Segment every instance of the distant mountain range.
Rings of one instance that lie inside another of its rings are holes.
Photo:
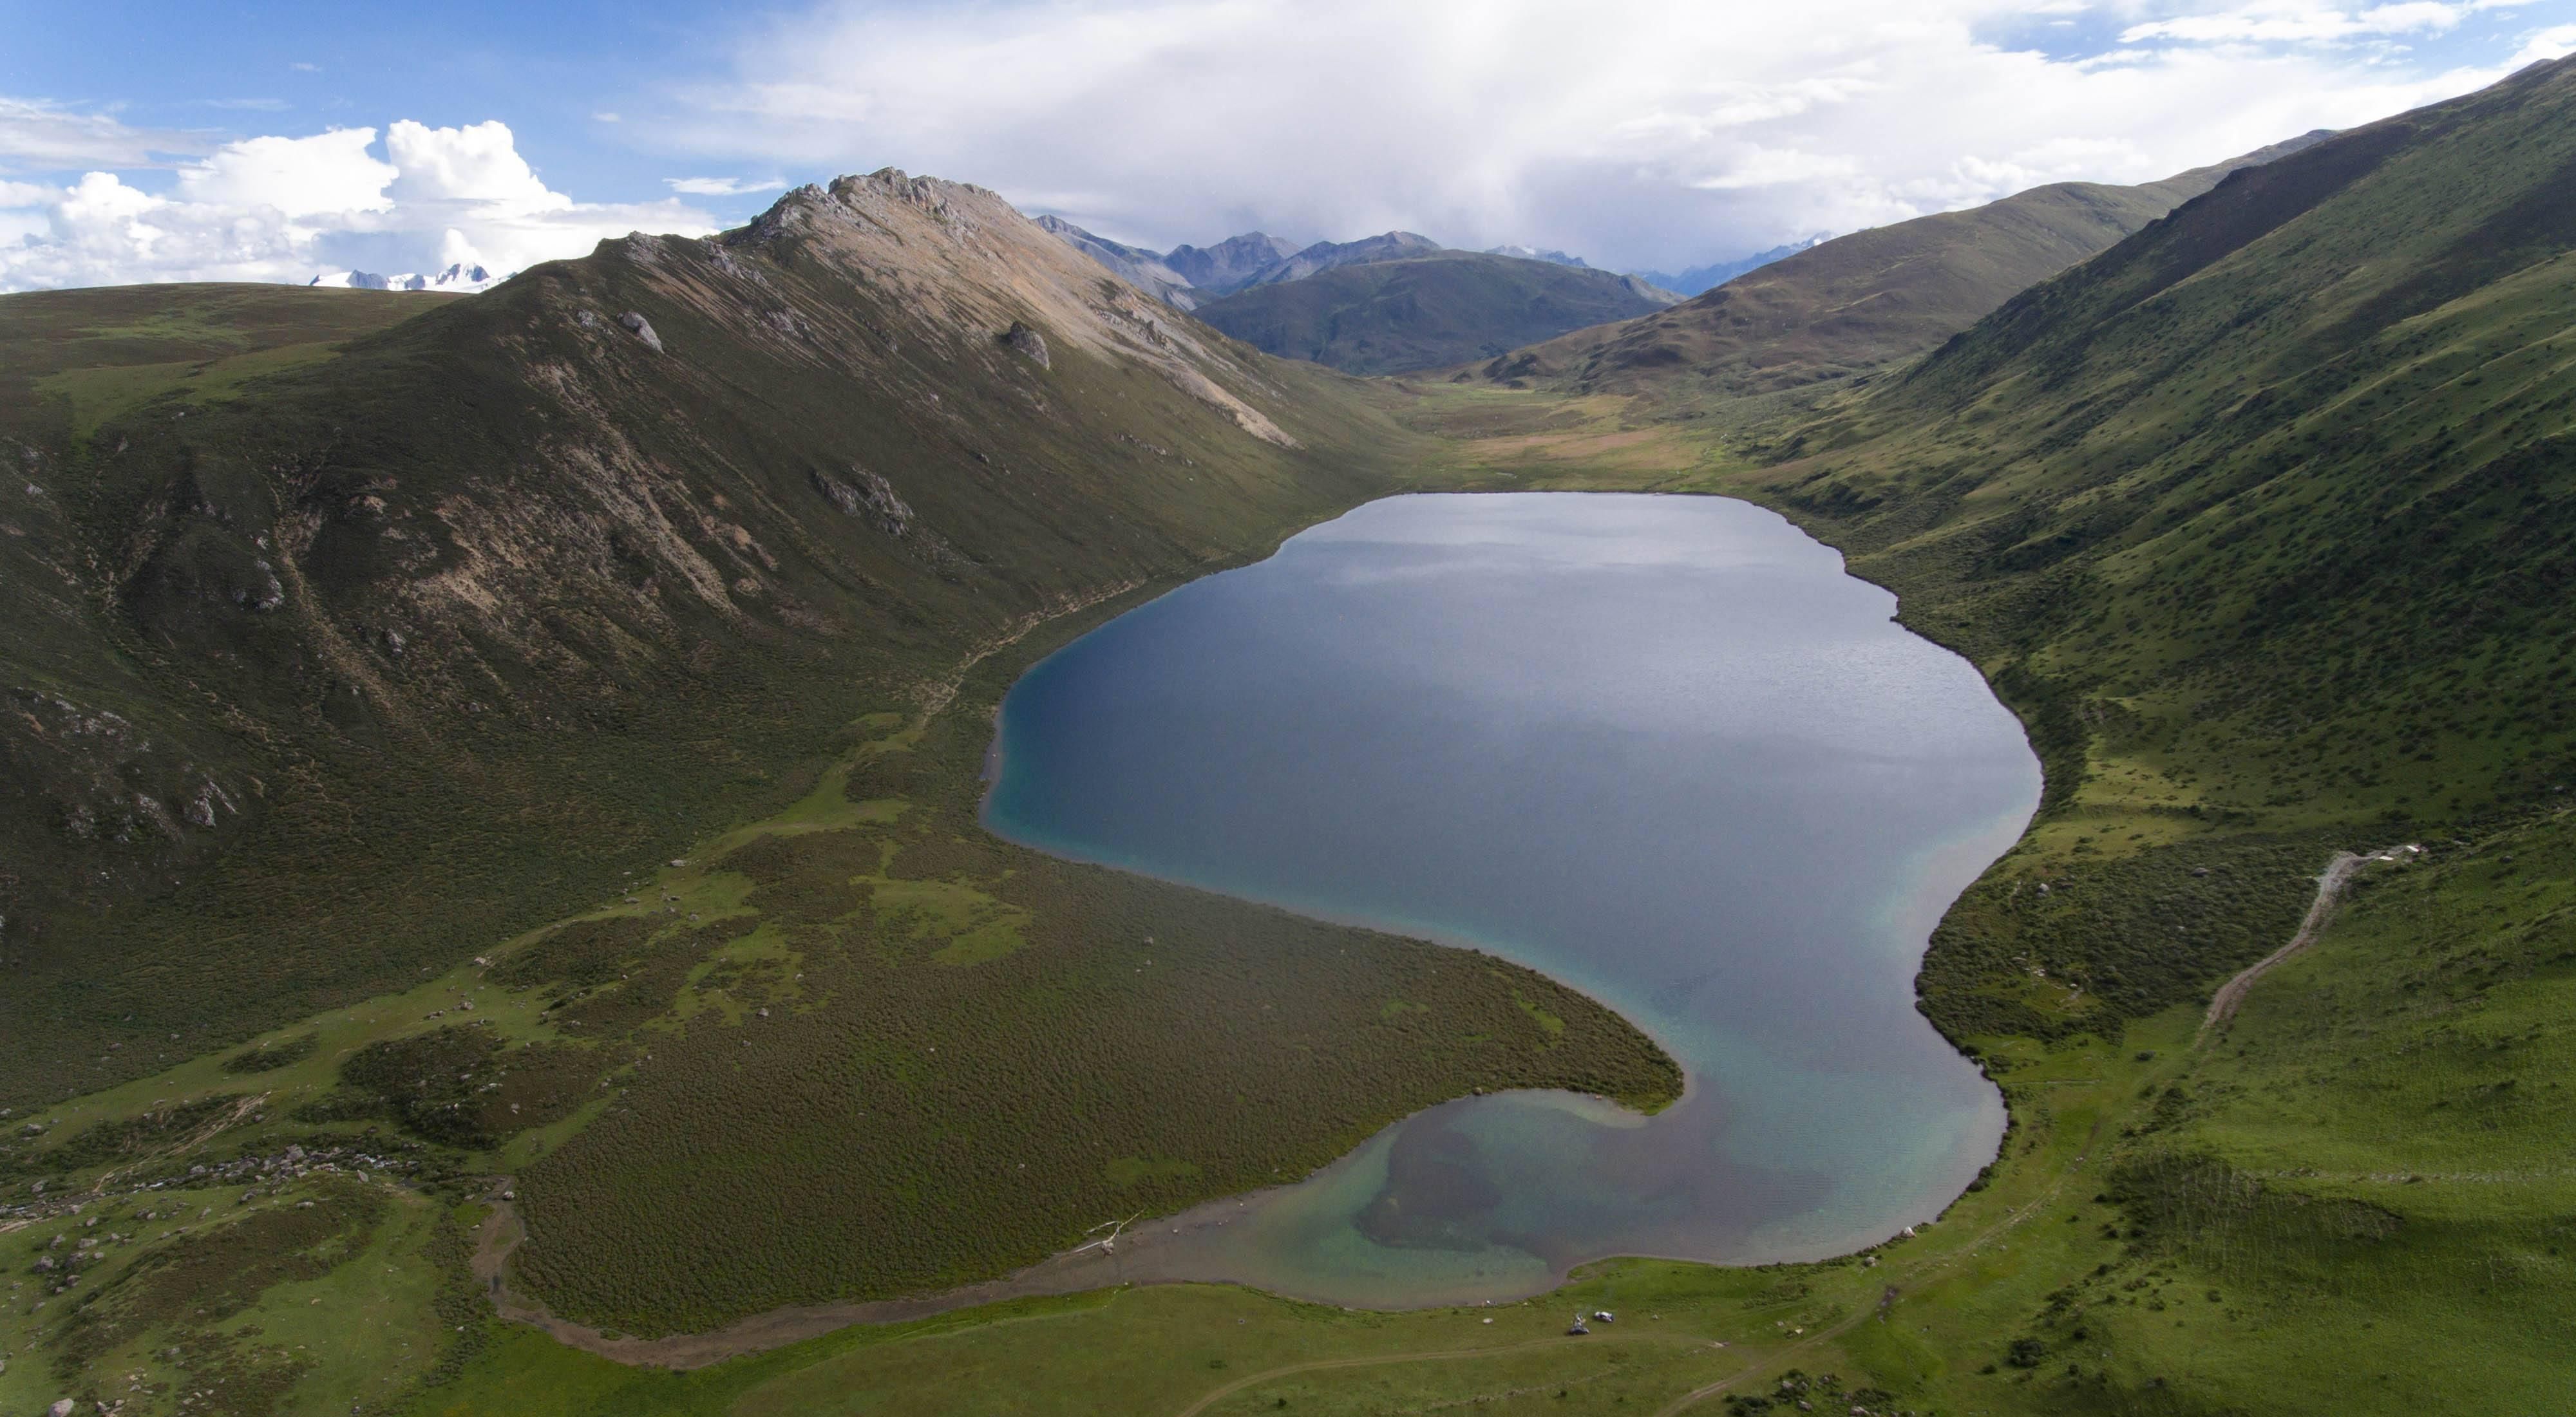
[[[1039,216],[1035,223],[1140,289],[1260,349],[1360,373],[1388,373],[1447,365],[1499,354],[1522,343],[1661,309],[1683,298],[1639,277],[1602,271],[1565,252],[1507,245],[1482,253],[1452,250],[1419,233],[1392,231],[1347,242],[1319,242],[1300,248],[1262,232],[1243,233],[1206,248],[1184,245],[1162,253],[1104,238],[1055,216]]]
[[[1818,233],[1803,240],[1777,246],[1749,256],[1689,268],[1674,274],[1646,271],[1634,273],[1654,284],[1688,297],[1701,294],[1736,277],[1809,249],[1830,239],[1830,233]]]
[[[1234,289],[1245,289],[1302,280],[1324,271],[1368,263],[1404,259],[1440,253],[1446,249],[1426,236],[1402,231],[1392,231],[1349,242],[1318,242],[1257,271]]]
[[[1831,238],[1831,233],[1820,232],[1807,238],[1734,259],[1686,268],[1677,274],[1639,269],[1627,274],[1649,285],[1687,298],[1702,293],[1733,278],[1812,247]],[[1484,254],[1506,256],[1585,269],[1596,269],[1586,259],[1560,250],[1535,248],[1524,245],[1509,244],[1486,249]]]
[[[1451,250],[1420,234],[1397,230],[1348,242],[1320,242],[1301,248],[1264,232],[1248,232],[1204,248],[1185,244],[1163,253],[1118,242],[1049,214],[1034,221],[1132,282],[1181,309],[1195,309],[1206,300],[1256,286],[1303,279],[1324,270],[1377,261],[1408,259]],[[1644,270],[1626,273],[1647,285],[1686,297],[1825,241],[1828,234],[1823,233],[1737,259],[1688,268],[1676,275]],[[1561,250],[1505,243],[1478,253],[1586,270],[1600,270],[1584,258]]]
[[[390,275],[354,270],[317,274],[307,285],[314,287],[406,291],[433,291],[453,293],[477,293],[500,283],[507,276],[496,276],[482,265],[458,263],[434,273],[409,273]]]
[[[1343,266],[1427,255],[1447,249],[1417,233],[1393,231],[1348,242],[1319,242],[1300,248],[1261,232],[1242,233],[1206,249],[1184,244],[1165,254],[1116,242],[1053,216],[1039,216],[1035,222],[1139,287],[1179,309],[1192,310],[1211,299],[1252,287],[1296,281]]]
[[[1505,256],[1538,261],[1584,269],[1595,269],[1584,259],[1559,250],[1533,248],[1521,245],[1505,245],[1487,249],[1483,254]]]
[[[1257,275],[1297,254],[1299,249],[1291,243],[1258,231],[1231,237],[1208,248],[1185,245],[1175,248],[1166,258],[1168,264],[1198,288],[1219,294],[1250,284]]]
[[[1081,251],[1142,290],[1181,310],[1193,310],[1198,302],[1194,281],[1173,267],[1162,254],[1101,237],[1051,215],[1035,217],[1035,224]],[[1174,255],[1193,248],[1182,247]]]
[[[1268,353],[1313,361],[1356,374],[1373,375],[1442,367],[1501,354],[1533,339],[1661,311],[1681,298],[1635,277],[1597,270],[1577,261],[1555,261],[1435,248],[1395,258],[1364,254],[1305,276],[1284,275],[1198,305],[1197,318]],[[1405,234],[1339,247],[1340,252],[1362,251]]]

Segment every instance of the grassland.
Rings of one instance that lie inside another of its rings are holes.
[[[2223,1047],[2193,1056],[2190,1010],[2134,1027],[2116,1046],[2099,1040],[1997,1059],[2019,1119],[2013,1164],[1921,1235],[1836,1264],[1735,1272],[1631,1260],[1595,1268],[1547,1299],[1486,1310],[1354,1315],[1223,1288],[1150,1289],[1031,1301],[906,1325],[862,1328],[687,1374],[631,1369],[570,1350],[525,1330],[504,1330],[418,1410],[443,1413],[1094,1412],[1380,1412],[1467,1404],[1484,1411],[1658,1411],[1718,1383],[1692,1410],[1727,1411],[1729,1397],[1772,1398],[1793,1372],[1884,1412],[2307,1411],[2321,1390],[2344,1412],[2449,1410],[2461,1395],[2511,1411],[2553,1396],[2566,1307],[2564,1174],[2457,1170],[2461,1152],[2488,1148],[2487,1118],[2467,1117],[2454,1142],[2403,1159],[2417,1179],[2352,1164],[2346,1113],[2283,1130],[2244,1112],[2231,1085],[2268,1066],[2257,1033],[2273,1000],[2297,1005],[2308,972],[2360,1006],[2291,1022],[2281,1044],[2334,1083],[2383,1052],[2352,1026],[2375,1017],[2380,993],[2429,972],[2483,996],[2501,1035],[2532,1051],[2503,1062],[2484,1032],[2456,1051],[2466,1067],[2428,1070],[2390,1059],[2416,1097],[2391,1120],[2403,1124],[2564,1060],[2565,952],[2496,949],[2563,899],[2534,900],[2537,916],[2495,915],[2473,945],[2503,969],[2458,972],[2421,946],[2417,911],[2449,920],[2455,891],[2515,853],[2518,863],[2563,869],[2563,830],[2553,821],[2367,888],[2322,947],[2261,991]],[[2375,1346],[2398,1333],[2406,1359],[2356,1392],[2331,1381],[2354,1345]],[[2209,1174],[2236,1177],[2228,1224],[2196,1223],[2177,1245],[2172,1214],[2211,1192]],[[2476,1294],[2495,1263],[2556,1275],[2551,1290]],[[2507,1142],[2543,1152],[2556,1118],[2534,1107]],[[1564,1315],[1577,1307],[1620,1314],[1588,1339],[1563,1338]],[[2521,1223],[2492,1224],[2488,1200],[2503,1182]],[[2399,1237],[2414,1253],[2404,1273],[2384,1271],[2385,1247]],[[2359,1194],[2360,1213],[2316,1200],[2320,1190]],[[2424,999],[2436,1039],[2453,1016]],[[2162,1105],[2175,1089],[2205,1102]]]
[[[181,285],[31,293],[0,302],[0,427],[32,448],[63,445],[66,433],[87,437],[111,418],[158,400],[196,409],[237,395],[252,378],[330,359],[350,340],[370,335],[454,298],[439,294],[213,285]]]
[[[1614,1014],[1543,977],[1488,957],[1344,928],[1007,847],[974,825],[980,713],[954,711],[865,751],[844,784],[841,820],[809,812],[789,832],[750,831],[597,923],[639,927],[549,954],[563,935],[541,938],[506,977],[550,981],[540,992],[553,1027],[619,1053],[605,1114],[517,1174],[531,1239],[518,1255],[525,1286],[561,1316],[638,1335],[705,1329],[763,1308],[929,1292],[1034,1263],[1101,1223],[1297,1177],[1335,1158],[1393,1119],[1475,1088],[1568,1087],[1655,1107],[1679,1093],[1678,1069]]]
[[[1515,965],[1035,855],[983,835],[974,823],[982,723],[1017,667],[1054,640],[1041,637],[966,674],[944,712],[856,724],[851,754],[784,812],[715,837],[571,920],[540,927],[414,989],[293,1023],[240,1047],[50,1109],[0,1144],[0,1242],[16,1252],[0,1403],[54,1389],[141,1401],[134,1411],[316,1412],[384,1402],[471,1367],[500,1326],[470,1280],[466,1240],[504,1173],[529,1234],[509,1272],[514,1294],[618,1335],[706,1328],[773,1306],[903,1295],[993,1276],[1068,1246],[1102,1218],[1168,1211],[1322,1166],[1395,1118],[1476,1088],[1565,1087],[1656,1107],[1679,1091],[1673,1063],[1600,1004]],[[55,1243],[145,1210],[166,1223],[119,1234],[98,1269],[30,1269]],[[309,1355],[341,1323],[384,1339],[327,1363]],[[204,1167],[238,1189],[207,1190]]]
[[[71,292],[0,299],[0,454],[0,586],[19,616],[1,647],[0,936],[0,1105],[36,1105],[98,1090],[192,1054],[400,986],[595,902],[601,885],[795,803],[852,745],[853,719],[919,710],[975,655],[1082,606],[1262,554],[1297,527],[1403,484],[1397,454],[1415,443],[1350,379],[1261,357],[1203,330],[1154,337],[1143,304],[984,193],[884,179],[798,197],[773,224],[726,243],[622,243],[465,302],[255,286]],[[997,342],[1025,317],[1058,346],[1043,367]],[[922,239],[869,248],[859,205]],[[613,319],[648,311],[666,346],[658,358]],[[971,206],[989,241],[961,245],[957,214]]]
[[[1387,1314],[1324,1309],[1237,1290],[1187,1285],[1018,1302],[910,1324],[867,1326],[686,1373],[630,1369],[521,1332],[502,1336],[418,1410],[437,1413],[1049,1413],[1722,1412],[1862,1407],[1873,1413],[2175,1414],[2546,1410],[2564,1394],[2564,1353],[2576,1333],[2576,1178],[2563,1157],[2576,1020],[2576,829],[2552,812],[2366,869],[2320,944],[2265,977],[2226,1033],[2199,1040],[2200,1008],[2185,1005],[2056,1040],[1988,1036],[1984,1061],[2010,1099],[2016,1124],[1992,1178],[1919,1233],[1828,1264],[1735,1270],[1629,1259],[1591,1267],[1543,1299],[1483,1308]],[[1616,1312],[1588,1338],[1563,1335],[1569,1313]]]
[[[44,1109],[9,1163],[25,1179],[30,1147],[184,1198],[197,1230],[118,1243],[60,1295],[51,1238],[158,1225],[114,1204],[15,1197],[0,1405],[161,1385],[145,1409],[318,1411],[372,1389],[436,1413],[1738,1411],[2205,1415],[2555,1410],[2576,1340],[2576,1176],[2568,1169],[2576,843],[2560,810],[2575,373],[2563,356],[2574,67],[2563,65],[2249,173],[1992,316],[1920,366],[1847,381],[1847,390],[1682,406],[1457,386],[1411,390],[1387,445],[1419,450],[1422,486],[1636,488],[1740,494],[1784,510],[1902,595],[1906,621],[1969,654],[2028,725],[2051,779],[2035,829],[1945,919],[1924,970],[1925,1009],[2004,1089],[2014,1121],[1998,1163],[1931,1228],[1832,1263],[1738,1271],[1634,1259],[1593,1266],[1544,1299],[1490,1309],[1354,1314],[1208,1286],[1113,1291],[850,1329],[681,1373],[626,1366],[496,1321],[465,1287],[461,1234],[484,1219],[485,1171],[516,1176],[537,1231],[525,1273],[587,1313],[670,1321],[618,1286],[658,1264],[692,1315],[798,1289],[794,1242],[722,1227],[759,1202],[723,1158],[664,1174],[632,1139],[801,1083],[763,1038],[840,1019],[904,1038],[852,991],[964,980],[958,999],[1056,949],[1081,983],[1130,971],[1109,1012],[1234,996],[1144,993],[1140,934],[1187,941],[1185,901],[1129,906],[1110,877],[1077,891],[1072,867],[996,864],[960,817],[968,723],[999,685],[918,652],[908,687],[762,799],[604,902],[593,893],[495,958],[358,1006],[284,1017],[252,1050],[188,1048],[175,1071]],[[604,1279],[545,1273],[542,1243],[570,1199],[710,1179],[708,1209],[656,1211],[661,1230],[704,1224],[745,1258],[598,1244]],[[2225,1031],[2200,1036],[2205,991],[2288,936],[2334,850],[2423,846],[2366,868],[2318,945],[2262,977]],[[158,1307],[146,1260],[201,1238],[274,1262],[256,1295],[205,1279],[205,1315]],[[875,1059],[821,1035],[799,1046],[862,1111],[948,1091],[923,1053]],[[1048,1160],[1092,1197],[1181,1183],[1198,1159],[1110,1134]],[[362,1306],[381,1291],[411,1306],[356,1334],[348,1364],[299,1354],[284,1294]],[[1347,1038],[1433,1025],[1410,991],[1335,991],[1325,971],[1321,1018]],[[578,1106],[546,1086],[508,1114],[504,1090],[549,1079],[563,1049],[594,1049],[608,1085]],[[835,1161],[786,1116],[750,1110],[735,1136],[825,1172]],[[531,1074],[441,1080],[463,1013],[496,1070],[532,1050]],[[311,1211],[253,1181],[300,1135]],[[1462,994],[1459,1028],[1409,1058],[1456,1070],[1480,1000]],[[498,1146],[472,1154],[403,1135],[450,1119]],[[362,1151],[381,1212],[333,1198]],[[1521,1062],[1567,1063],[1519,1009]],[[1620,1316],[1575,1339],[1565,1318],[1598,1307]],[[947,729],[899,739],[925,701]],[[238,1228],[283,1207],[294,1232]]]
[[[1588,1000],[1497,961],[1052,862],[982,836],[971,816],[986,713],[1027,657],[1157,588],[1264,551],[1289,530],[1395,485],[1390,450],[1416,444],[1355,383],[1141,319],[1136,300],[975,190],[881,176],[799,196],[731,243],[624,242],[473,301],[406,305],[235,287],[11,298],[12,448],[0,558],[25,632],[6,645],[9,872],[0,875],[4,1223],[31,1239],[214,1176],[261,1193],[196,1207],[207,1243],[259,1249],[231,1219],[265,1212],[269,1178],[349,1178],[389,1207],[313,1241],[292,1282],[331,1283],[369,1245],[437,1318],[438,1343],[363,1354],[369,1404],[463,1362],[484,1334],[459,1207],[515,1173],[530,1232],[515,1292],[647,1332],[798,1299],[882,1293],[986,1275],[1068,1244],[1100,1216],[1174,1207],[1320,1164],[1395,1117],[1480,1086],[1569,1086],[1654,1105],[1677,1081],[1650,1042]],[[245,1327],[240,1354],[181,1360],[291,1281],[281,1271],[219,1314],[144,1304],[106,1348],[71,1335],[186,1236],[158,1232],[58,1293],[21,1277],[0,1402],[66,1385],[167,1410],[343,1410],[350,1389]],[[998,343],[1012,317],[1046,329],[1045,362]],[[108,1369],[177,1347],[179,1367],[118,1384]],[[650,350],[606,317],[639,306],[662,334]],[[902,266],[870,243],[888,225],[912,230]],[[847,1227],[903,1242],[871,1256]]]

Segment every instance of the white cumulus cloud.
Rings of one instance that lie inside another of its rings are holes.
[[[716,228],[707,213],[675,200],[635,204],[587,204],[548,187],[517,151],[513,133],[499,121],[439,128],[404,119],[383,130],[349,127],[301,137],[265,136],[233,141],[178,163],[167,194],[149,191],[102,167],[60,187],[17,181],[0,183],[0,290],[181,280],[303,281],[326,271],[352,267],[393,273],[478,263],[500,275],[548,259],[583,254],[600,240],[638,229],[699,235]],[[151,148],[133,143],[118,148],[114,131],[74,125],[68,131],[99,136],[91,155],[138,162]]]
[[[381,212],[393,204],[383,191],[399,170],[369,154],[377,134],[371,127],[335,130],[307,138],[259,137],[228,144],[178,172],[178,190],[186,203],[219,208],[271,210],[290,220],[354,212]]]
[[[1600,0],[1571,10],[1557,0],[1086,0],[928,7],[829,1],[770,21],[731,56],[731,79],[688,90],[658,114],[628,107],[626,131],[704,159],[820,173],[893,165],[979,183],[1113,237],[1159,248],[1257,227],[1300,241],[1406,227],[1459,247],[1525,242],[1628,268],[1667,268],[1995,198],[2038,181],[2148,181],[2321,127],[2353,126],[2498,78],[2509,47],[2490,44],[2480,63],[2427,60],[2407,46],[2464,31],[2477,0],[2337,4],[2306,0],[1804,0],[1790,6],[1735,0]],[[2071,18],[2093,42],[2039,41]]]
[[[2561,58],[2576,50],[2576,23],[2548,27],[2535,32],[2527,38],[2526,43],[2511,62],[2517,67],[2528,64]]]
[[[665,184],[678,194],[712,197],[729,197],[783,189],[786,184],[780,180],[751,180],[715,177],[664,178]]]

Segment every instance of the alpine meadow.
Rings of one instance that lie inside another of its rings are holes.
[[[1540,119],[1650,92],[1675,6],[1619,54],[1566,40],[1544,114],[1334,7],[1286,31],[1216,7],[782,14],[725,42],[832,81],[653,78],[541,178],[499,124],[226,139],[159,111],[24,101],[0,83],[0,1415],[1850,1413],[1857,1417],[2557,1412],[2576,1394],[2576,57],[2551,4],[2297,10],[2334,21],[2317,73],[2424,73],[2397,38],[2521,47],[2329,112],[2249,90],[2201,147],[2069,136],[1969,198],[1944,116],[1884,138],[1911,205],[1833,208],[1780,194],[1856,190],[1877,166],[1767,149],[1756,179],[1606,152],[1852,141],[1837,108],[1899,83],[1871,61],[1673,91],[1549,148]],[[1656,580],[1671,552],[1561,518],[1590,572],[1727,641],[1728,678],[1665,625],[1569,647],[1530,608],[1589,584],[1488,524],[1423,513],[1418,547],[1354,512],[1546,498],[1727,507],[1832,560],[1866,620],[1973,692],[2012,760],[1936,762],[1953,709],[1908,689],[1847,776],[1785,774],[1783,705],[1889,699],[1898,649],[1802,625],[1783,553],[1710,535],[1704,580]],[[2125,102],[2191,67],[2273,53],[2291,9],[2148,4],[1995,8],[2067,31],[2018,54]],[[478,65],[534,83],[703,45],[716,21],[660,10],[615,41],[537,22],[423,62],[466,84]],[[1092,835],[1006,832],[996,804],[1065,770],[1020,726],[1041,713],[1164,723],[1068,781],[1151,782],[1166,795],[1072,804]],[[595,150],[803,170],[855,132],[905,164],[791,187],[661,178],[648,203],[577,203],[550,186]],[[1415,894],[1270,870],[1282,842],[1395,829],[1329,809],[1400,799]],[[1469,625],[1243,608],[1260,562],[1403,603],[1448,585]],[[1239,122],[1225,77],[1304,52],[1282,35],[1349,28],[1292,122]],[[84,267],[116,139],[176,176],[114,201],[130,249],[169,263]],[[1474,123],[1384,118],[1363,44],[1426,67],[1424,87]],[[343,211],[276,195],[328,138],[377,186]],[[1602,235],[1674,211],[1761,211],[1724,245]],[[1450,906],[1497,893],[1640,902],[1636,914],[1501,919]],[[1568,849],[1719,781],[1658,850]],[[984,112],[901,108],[965,74],[1047,75]],[[1224,798],[1260,829],[1206,828],[1173,857],[1150,804]],[[1210,115],[1176,125],[1145,81],[1047,85],[1152,60]],[[1909,1027],[1933,1116],[1861,1046]],[[1452,186],[1363,186],[1417,147],[1469,174]],[[1674,867],[1714,883],[1691,917],[1639,925]],[[1380,752],[1367,736],[1400,701],[1446,744]],[[1184,607],[1243,653],[1153,649]],[[1488,60],[1521,30],[1423,2]],[[1299,757],[1280,715],[1313,714],[1349,757]],[[1735,273],[1683,299],[1640,272]]]

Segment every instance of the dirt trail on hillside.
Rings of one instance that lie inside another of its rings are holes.
[[[1143,578],[1128,578],[1078,596],[1066,598],[1014,619],[1002,633],[972,649],[945,677],[925,684],[920,691],[921,707],[914,726],[925,725],[952,703],[969,673],[986,659],[1015,644],[1041,627],[1134,591],[1146,583]]]
[[[2357,869],[2368,862],[2394,860],[2399,852],[2413,850],[2401,847],[2385,849],[2366,856],[2339,851],[2319,879],[2318,893],[2297,931],[2281,948],[2232,977],[2215,992],[2195,1041],[2196,1045],[2230,1022],[2252,985],[2266,972],[2311,946],[2331,920],[2346,886]]]

